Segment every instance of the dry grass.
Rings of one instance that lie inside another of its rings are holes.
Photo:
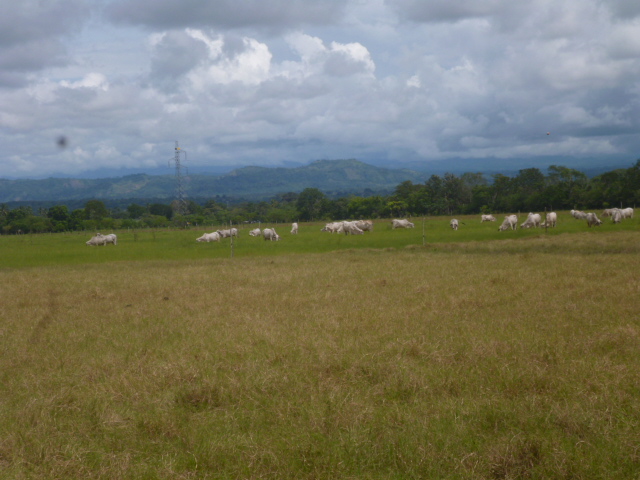
[[[30,268],[0,272],[3,301],[0,371],[0,477],[5,478],[528,478],[636,478],[640,467],[640,321],[638,317],[640,233],[624,232],[593,236],[588,234],[386,250],[373,250],[226,260],[122,262],[103,265]]]

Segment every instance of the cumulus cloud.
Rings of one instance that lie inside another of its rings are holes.
[[[0,175],[36,175],[59,172],[71,173],[116,166],[123,168],[165,166],[176,139],[189,150],[191,166],[259,164],[270,165],[323,158],[347,158],[427,161],[463,157],[515,157],[614,155],[637,157],[640,116],[640,21],[635,3],[621,0],[509,1],[328,0],[313,2],[298,0],[248,0],[211,2],[163,0],[121,0],[106,0],[88,24],[91,10],[83,0],[54,0],[40,13],[34,0],[19,3],[11,26],[0,16],[7,29],[0,31],[0,141],[7,154],[0,158]],[[62,152],[54,143],[61,134],[70,140]],[[62,18],[45,26],[45,13]]]

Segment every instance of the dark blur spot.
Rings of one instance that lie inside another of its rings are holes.
[[[68,141],[66,137],[64,136],[59,136],[56,142],[59,148],[63,149],[66,148]]]

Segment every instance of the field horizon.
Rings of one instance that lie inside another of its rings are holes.
[[[459,216],[465,223],[457,233],[448,229],[448,218],[432,219],[423,239],[421,225],[405,232],[379,226],[371,235],[348,237],[319,233],[320,224],[304,224],[296,239],[282,226],[282,242],[264,242],[241,233],[232,259],[230,244],[195,244],[199,231],[121,232],[122,244],[100,248],[83,246],[89,234],[1,238],[0,284],[3,294],[0,418],[0,477],[10,479],[39,478],[217,478],[435,478],[480,479],[552,478],[583,479],[638,478],[640,465],[640,322],[638,315],[640,236],[636,221],[593,229],[566,220],[566,230],[497,232],[497,225],[481,225]]]

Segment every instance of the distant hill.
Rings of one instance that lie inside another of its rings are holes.
[[[376,193],[387,193],[404,181],[424,182],[428,175],[406,169],[392,169],[373,166],[356,160],[320,160],[307,165],[293,168],[243,167],[220,176],[202,174],[198,175],[185,175],[183,184],[186,195],[190,198],[211,198],[216,196],[239,197],[256,200],[270,197],[278,193],[299,192],[307,188],[317,188],[327,194],[358,194],[366,191]],[[156,175],[136,174],[115,178],[95,178],[89,179],[53,178],[38,180],[14,180],[0,179],[0,203],[45,201],[66,201],[96,198],[104,200],[123,199],[172,199],[175,191],[175,175]]]

